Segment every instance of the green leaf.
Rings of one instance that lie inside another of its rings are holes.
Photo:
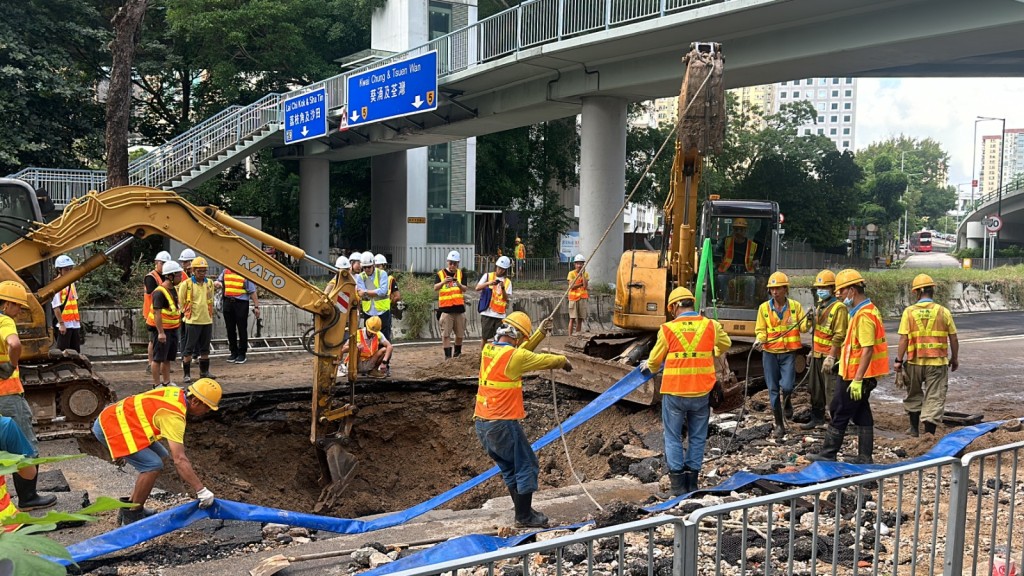
[[[130,508],[135,505],[132,503],[127,503],[115,498],[105,496],[101,496],[89,506],[80,510],[77,514],[94,514],[124,508]]]
[[[66,570],[63,566],[39,556],[40,553],[51,557],[71,560],[71,555],[64,546],[44,536],[32,534],[29,529],[5,533],[0,533],[0,558],[8,558],[13,561],[15,568],[14,575],[66,575]]]

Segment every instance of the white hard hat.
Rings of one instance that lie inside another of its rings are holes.
[[[56,258],[55,267],[58,268],[72,267],[75,265],[73,260],[69,256],[65,255],[61,255]]]
[[[351,267],[349,259],[343,255],[337,258],[335,266],[337,268],[345,270],[349,270]]]
[[[367,252],[362,254],[361,259],[361,265],[365,267],[369,267],[374,265],[374,257],[371,252]]]
[[[585,257],[581,254],[577,254],[574,258],[574,262],[578,263],[583,262],[585,262]]]
[[[378,254],[374,256],[374,264],[379,265],[386,265],[387,261],[386,257],[382,254]]]
[[[447,256],[447,261],[458,262],[460,262],[460,255],[458,251],[454,251],[449,252]]]
[[[162,269],[161,275],[167,275],[171,274],[184,271],[179,263],[172,260],[165,263]]]
[[[511,260],[506,256],[502,256],[497,259],[496,265],[507,270],[511,267]]]
[[[361,264],[362,258],[362,253],[358,252],[354,252],[348,257],[351,265],[357,263]]]
[[[181,252],[178,259],[180,261],[190,261],[195,259],[196,255],[195,251],[189,248],[184,248]]]
[[[171,262],[173,259],[168,251],[159,251],[154,258],[154,261],[165,262]]]

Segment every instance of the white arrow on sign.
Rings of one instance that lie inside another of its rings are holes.
[[[413,106],[418,109],[425,102],[421,99],[419,94],[418,93],[412,103]]]
[[[308,127],[304,126],[303,127],[301,133],[303,136],[307,136],[309,132],[308,129]]]
[[[354,122],[358,121],[359,117],[358,113],[355,111],[353,111],[350,118],[351,118],[351,121]]]

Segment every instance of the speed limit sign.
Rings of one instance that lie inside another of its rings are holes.
[[[987,231],[991,233],[995,233],[999,231],[1002,227],[1003,223],[1000,217],[996,215],[992,215],[987,217],[983,222],[984,225]]]

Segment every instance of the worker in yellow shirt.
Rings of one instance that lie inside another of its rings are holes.
[[[915,437],[919,436],[919,425],[923,421],[926,434],[934,434],[943,417],[950,371],[957,371],[959,364],[958,359],[959,345],[956,328],[949,310],[933,301],[935,282],[928,274],[918,274],[912,282],[912,291],[917,300],[915,304],[904,309],[898,331],[900,336],[895,367],[897,372],[903,372],[903,381],[907,386],[907,395],[903,402],[911,423],[908,434]]]
[[[834,395],[835,383],[835,367],[848,326],[848,311],[835,295],[835,273],[826,269],[819,272],[815,279],[814,285],[817,301],[813,339],[813,349],[810,367],[811,371],[810,390],[812,415],[810,421],[800,426],[801,430],[810,430],[825,424],[825,412]]]
[[[570,288],[568,293],[569,311],[568,336],[572,336],[575,331],[582,331],[583,322],[587,315],[587,305],[589,298],[589,273],[583,271],[585,257],[581,254],[577,254],[574,258],[574,269],[569,271],[567,278]]]
[[[799,302],[788,297],[789,289],[789,279],[785,273],[779,271],[770,276],[767,285],[770,299],[760,305],[756,319],[754,349],[762,352],[764,374],[775,423],[773,433],[776,439],[782,439],[785,435],[785,418],[793,418],[791,395],[795,387],[796,355],[802,348],[800,333],[810,331],[810,321]]]

